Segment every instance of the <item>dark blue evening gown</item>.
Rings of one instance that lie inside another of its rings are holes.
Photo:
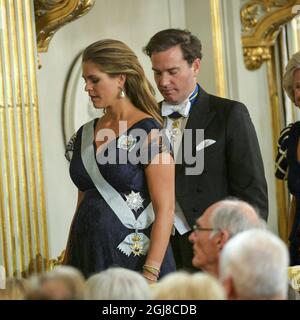
[[[84,197],[78,209],[71,227],[68,245],[68,250],[67,263],[77,268],[87,277],[98,272],[114,266],[123,267],[141,272],[147,255],[136,256],[133,254],[127,255],[118,249],[118,246],[126,236],[132,233],[132,229],[125,227],[103,198],[95,187],[83,164],[81,153],[82,131],[82,126],[77,133],[72,159],[70,165],[70,175],[77,188],[85,193]],[[150,202],[144,170],[146,165],[140,163],[136,164],[127,163],[125,164],[101,164],[97,163],[98,168],[106,181],[126,200],[126,195],[129,195],[132,191],[139,192],[143,199],[143,208],[140,208],[136,211],[132,210],[136,218]],[[149,133],[151,129],[160,128],[159,124],[152,118],[148,118],[139,121],[127,130],[126,135],[131,135],[131,130],[140,128]],[[169,243],[161,268],[161,276],[173,271],[175,271],[175,264],[171,248]],[[150,238],[151,225],[142,232]],[[116,148],[116,155],[117,159],[123,150]],[[94,141],[94,155],[96,159],[96,145]],[[94,122],[94,129],[96,122],[97,118]]]
[[[289,134],[287,151],[288,171],[288,186],[290,193],[294,195],[296,200],[296,211],[291,233],[289,237],[290,243],[290,265],[300,265],[300,164],[297,160],[297,150],[298,140],[300,136],[300,122],[295,122],[291,128]]]

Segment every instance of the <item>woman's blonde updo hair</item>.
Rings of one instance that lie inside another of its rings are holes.
[[[111,76],[114,76],[122,74],[126,76],[126,80],[124,88],[127,96],[136,107],[150,115],[162,125],[162,119],[159,108],[154,96],[155,92],[152,86],[146,77],[143,69],[137,57],[131,49],[121,41],[109,39],[105,39],[96,42],[87,47],[84,51],[82,60],[83,62],[90,61],[98,65],[101,72],[106,73]]]
[[[198,272],[191,274],[184,271],[178,271],[169,274],[159,281],[152,289],[152,296],[154,300],[225,300],[225,293],[224,289],[217,279],[210,275],[203,272]]]
[[[300,69],[300,51],[299,51],[293,55],[289,61],[286,67],[285,72],[283,78],[283,87],[290,99],[295,103],[295,99],[293,86],[294,78],[294,74],[296,70]]]

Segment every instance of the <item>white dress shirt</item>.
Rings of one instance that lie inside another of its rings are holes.
[[[175,162],[176,162],[184,131],[187,123],[191,106],[189,99],[188,99],[179,105],[172,105],[163,101],[162,106],[162,115],[164,118],[164,126],[166,129],[166,133],[171,144],[173,149]],[[174,226],[181,235],[186,233],[191,230],[191,229],[178,202],[176,200],[175,205],[175,209]],[[174,112],[180,113],[183,117],[176,119],[169,118],[168,116]]]

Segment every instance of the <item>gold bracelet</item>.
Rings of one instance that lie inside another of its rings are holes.
[[[147,268],[157,272],[158,273],[160,273],[160,269],[156,267],[150,265],[144,264],[143,268]]]
[[[155,279],[153,279],[143,274],[143,277],[153,282],[157,282],[157,278]]]
[[[147,271],[157,277],[159,276],[160,270],[158,268],[148,265],[145,264],[143,267],[143,270]]]

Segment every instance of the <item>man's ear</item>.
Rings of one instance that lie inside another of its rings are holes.
[[[220,230],[215,236],[215,238],[216,244],[219,250],[219,252],[222,251],[223,248],[229,239],[229,234],[227,230]]]
[[[196,58],[193,62],[192,67],[194,74],[194,76],[198,76],[196,75],[198,74],[200,70],[201,60],[198,58]]]
[[[225,290],[226,295],[228,300],[236,300],[237,298],[236,292],[234,286],[233,280],[231,276],[228,277],[222,281],[222,284]]]

